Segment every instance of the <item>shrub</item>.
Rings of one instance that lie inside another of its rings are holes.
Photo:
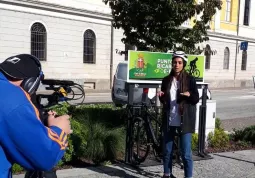
[[[222,148],[226,147],[229,143],[229,136],[228,134],[223,131],[225,130],[221,129],[215,128],[214,133],[212,132],[211,131],[208,135],[208,145],[213,148]]]
[[[255,125],[254,125],[247,127],[243,129],[238,129],[240,130],[235,129],[233,130],[234,132],[235,133],[231,134],[231,139],[236,142],[238,141],[249,142],[253,144],[254,146],[255,144]]]
[[[198,149],[198,134],[197,133],[193,133],[192,136],[192,149],[193,151]]]
[[[215,128],[221,130],[225,130],[223,129],[221,124],[222,124],[220,119],[218,118],[216,118],[215,123]]]
[[[214,132],[210,132],[208,135],[207,139],[208,143],[208,146],[214,148],[218,149],[227,147],[229,144],[229,142],[230,138],[228,134],[226,133],[225,132],[221,124],[221,120],[218,118],[216,118],[215,123],[215,128]]]
[[[83,157],[90,159],[95,163],[98,164],[104,162],[104,161],[113,160],[117,158],[118,153],[122,151],[122,147],[124,143],[123,140],[123,132],[122,128],[119,128],[112,130],[107,129],[103,124],[90,122],[88,125],[89,129],[88,135],[87,137],[88,143],[84,151],[84,153]]]
[[[70,148],[65,155],[63,161],[65,163],[71,160],[75,160],[82,159],[91,160],[98,165],[104,161],[112,160],[116,159],[118,155],[124,150],[124,138],[125,133],[123,128],[124,120],[120,120],[121,109],[113,110],[113,106],[109,104],[95,104],[79,106],[74,108],[65,104],[60,108],[51,108],[58,112],[58,114],[64,114],[70,112],[70,108],[72,110],[72,114],[71,123],[73,131],[74,131],[69,138],[69,146]]]
[[[15,173],[20,173],[25,170],[20,166],[21,165],[15,164],[12,166],[12,172]]]
[[[86,129],[84,126],[77,121],[75,120],[71,120],[71,122],[73,133],[70,135],[69,140],[69,147],[72,147],[72,151],[71,149],[69,153],[71,155],[69,156],[68,154],[68,158],[70,158],[71,159],[66,159],[66,162],[70,161],[72,159],[77,159],[83,156],[83,153],[87,144]],[[66,154],[64,158],[66,158],[67,157]]]

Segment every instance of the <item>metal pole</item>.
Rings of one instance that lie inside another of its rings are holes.
[[[239,25],[240,13],[240,0],[238,0],[238,12],[237,16],[238,14],[237,21],[237,32],[236,47],[235,62],[234,77],[234,87],[236,84],[235,85],[236,81],[236,77],[237,63],[237,56],[239,51],[238,47],[239,49],[238,44],[239,40],[238,42],[239,31],[239,27],[240,23]]]
[[[156,102],[155,100],[156,108],[156,112],[157,114],[156,115],[157,121],[161,118],[160,117],[160,108],[159,108],[161,104],[160,103],[159,96],[157,94],[160,90],[161,92],[160,85],[157,89],[156,87]],[[157,122],[156,123],[156,135],[157,139],[159,134],[158,133],[158,122]]]
[[[205,151],[204,153],[205,145],[205,139],[206,123],[206,112],[207,106],[206,102],[207,98],[207,87],[205,84],[203,87],[202,100],[202,102],[200,108],[199,125],[199,130],[198,147],[198,155],[202,157],[205,157]]]
[[[202,150],[201,150],[204,156],[205,154],[205,140],[206,124],[206,118],[207,102],[206,104],[207,98],[207,85],[204,85],[203,91],[202,102],[202,108],[203,106],[202,115],[202,122],[203,120],[202,125]]]
[[[126,141],[125,158],[125,162],[127,163],[131,163],[132,161],[132,135],[133,131],[132,130],[133,118],[128,115],[126,129]],[[133,102],[134,88],[134,84],[127,83],[128,91],[128,105],[127,103],[128,112],[129,112],[131,108],[132,115],[133,117],[133,106],[132,108]]]
[[[161,92],[160,87],[159,87],[157,88],[156,89],[156,106],[158,110],[157,109],[158,114],[160,112],[159,107],[160,107],[160,103],[159,96],[157,96],[157,94],[160,90]]]
[[[112,82],[113,68],[113,50],[114,46],[113,48],[114,34],[114,30],[112,22],[111,23],[111,45],[110,60],[110,90],[112,87]]]

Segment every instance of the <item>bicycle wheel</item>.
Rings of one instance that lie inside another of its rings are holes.
[[[196,79],[197,78],[200,76],[200,71],[197,69],[195,69],[193,73],[193,75]]]
[[[147,132],[146,126],[144,120],[140,117],[136,117],[133,122],[133,129],[132,144],[133,158],[134,164],[140,164],[140,163],[144,162],[150,151],[149,138]]]

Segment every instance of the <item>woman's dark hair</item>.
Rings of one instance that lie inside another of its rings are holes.
[[[180,88],[177,91],[177,103],[179,103],[179,112],[182,116],[183,115],[184,109],[184,104],[187,102],[184,100],[180,100],[180,93],[183,93],[189,90],[189,88],[188,79],[187,79],[189,74],[185,71],[185,67],[187,63],[187,62],[183,60],[183,70],[180,72],[179,77],[179,84]],[[169,75],[170,77],[170,81],[172,81],[174,76],[174,72],[173,69],[172,69]],[[173,58],[172,62],[174,60]]]
[[[187,80],[188,74],[185,70],[185,67],[187,63],[186,61],[182,60],[183,62],[183,69],[180,73],[179,77],[180,91],[182,93],[188,91],[189,88],[187,87],[189,86],[187,82],[188,82]],[[172,69],[169,75],[171,79],[171,81],[172,81],[174,74],[174,73],[173,69]],[[171,60],[174,61],[174,59]]]

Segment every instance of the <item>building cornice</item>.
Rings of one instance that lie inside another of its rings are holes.
[[[251,38],[250,38],[239,36],[227,34],[216,32],[208,32],[208,36],[210,37],[214,37],[226,39],[232,40],[245,41],[252,43],[255,43],[255,39]]]
[[[62,13],[66,14],[79,16],[84,17],[95,18],[101,20],[112,21],[112,15],[88,10],[75,8],[73,7],[62,6],[60,5],[43,2],[34,0],[0,0],[0,3],[10,5],[20,6],[30,8],[44,10],[54,12]]]
[[[55,4],[34,0],[0,0],[0,3],[3,4],[18,6],[36,9],[44,10],[52,12],[64,13],[65,14],[74,15],[84,17],[99,19],[99,20],[112,21],[113,19],[111,14],[102,13],[89,10],[76,8],[72,7],[63,6]],[[227,34],[216,32],[212,32],[208,31],[208,35],[209,37],[213,37],[227,39],[232,40],[245,41],[253,43],[255,43],[255,39],[239,36]],[[181,28],[186,28],[184,27],[183,27]]]

